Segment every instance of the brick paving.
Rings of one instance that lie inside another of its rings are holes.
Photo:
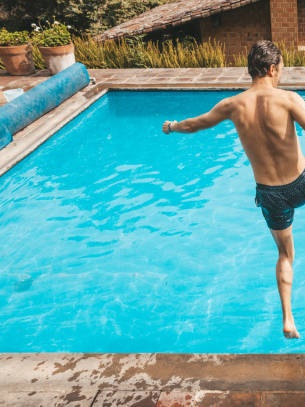
[[[251,407],[305,407],[305,355],[222,355],[188,354],[184,355],[170,354],[89,354],[71,353],[29,354],[0,354],[0,407],[51,407],[55,406],[134,407],[223,407],[230,406]],[[250,85],[250,79],[244,68],[219,68],[215,69],[139,69],[113,70],[90,70],[90,75],[96,78],[97,84],[89,86],[14,136],[14,142],[0,151],[0,167],[11,166],[13,162],[8,163],[8,157],[19,145],[19,151],[15,158],[16,162],[21,159],[24,149],[33,150],[37,143],[35,134],[46,133],[48,137],[61,125],[99,97],[107,88],[156,89],[171,89],[246,88]],[[0,91],[20,87],[27,90],[48,78],[47,71],[40,71],[29,77],[11,77],[0,71]],[[305,89],[305,68],[285,68],[281,83],[281,87]],[[29,147],[26,142],[33,136],[34,138]]]

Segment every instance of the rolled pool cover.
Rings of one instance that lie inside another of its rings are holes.
[[[74,64],[46,80],[0,108],[0,149],[4,147],[12,141],[12,136],[17,132],[31,123],[46,113],[59,105],[65,100],[89,84],[90,80],[89,74],[85,66],[79,62]]]

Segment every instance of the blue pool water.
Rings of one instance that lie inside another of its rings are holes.
[[[1,224],[0,289],[0,352],[62,351],[111,352],[193,352],[242,353],[305,352],[305,340],[287,341],[281,336],[281,315],[274,270],[277,252],[259,209],[254,206],[254,184],[252,172],[231,122],[227,121],[210,130],[193,134],[162,135],[161,126],[165,119],[179,119],[200,114],[233,92],[124,92],[108,93],[0,179]],[[296,210],[295,229],[296,255],[293,306],[300,333],[305,337],[304,317],[305,209]],[[305,137],[299,137],[303,146]]]

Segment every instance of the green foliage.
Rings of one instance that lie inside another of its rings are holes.
[[[304,66],[305,64],[305,53],[304,51],[300,51],[292,47],[287,46],[284,42],[280,43],[276,45],[280,48],[283,58],[284,66]]]
[[[233,64],[231,65],[238,67],[247,67],[248,61],[247,57],[248,53],[248,51],[247,47],[243,47],[245,48],[239,53],[235,55],[233,55]]]
[[[47,27],[38,26],[35,24],[31,24],[34,29],[31,37],[33,44],[40,46],[47,47],[66,45],[72,43],[71,35],[69,31],[69,26],[66,26],[55,21],[53,24],[48,23]]]
[[[286,42],[282,42],[277,44],[276,45],[280,48],[283,58],[284,66],[288,67],[295,66],[305,66],[305,50],[299,50],[284,43]],[[237,55],[233,55],[233,61],[232,65],[235,66],[247,67],[248,63],[248,59],[247,58],[249,50],[245,47],[243,51]]]
[[[2,10],[8,14],[8,17],[3,23],[8,29],[13,30],[18,30],[25,29],[29,30],[32,22],[46,19],[50,16],[53,16],[55,10],[56,4],[56,0],[38,0],[34,1],[24,0],[1,0],[1,4]]]
[[[8,13],[8,19],[2,23],[10,29],[25,29],[30,30],[31,24],[34,21],[38,21],[45,25],[47,20],[52,20],[56,17],[61,21],[79,28],[80,31],[90,26],[90,15],[99,2],[96,0],[91,1],[75,0],[36,0],[32,1],[28,0],[1,0],[1,7],[4,12]]]
[[[248,51],[246,48],[240,53],[231,57],[229,63],[226,56],[225,49],[223,45],[215,40],[210,40],[202,44],[197,43],[195,40],[189,37],[186,41],[176,41],[170,40],[160,43],[151,41],[145,42],[142,37],[128,39],[124,39],[118,42],[112,40],[102,43],[96,41],[91,35],[87,35],[80,37],[73,37],[72,39],[75,46],[75,53],[77,61],[84,63],[89,68],[171,68],[204,67],[247,66],[247,55]],[[280,44],[285,66],[305,66],[305,52],[295,50],[285,46],[285,44]],[[33,44],[33,56],[36,68],[41,69],[46,68],[43,59],[38,49],[37,45]]]
[[[34,64],[37,70],[38,69],[45,69],[46,67],[45,61],[37,45],[33,45],[32,48],[32,52]]]
[[[106,0],[102,2],[99,1],[93,12],[91,16],[92,25],[91,26],[91,31],[105,30],[122,23],[142,13],[162,4],[168,3],[173,0],[165,0]]]
[[[305,52],[292,47],[287,45],[283,42],[276,44],[280,49],[283,57],[284,66],[290,67],[291,66],[305,66]],[[238,54],[233,56],[233,66],[247,67],[248,61],[247,62],[248,49],[245,47],[243,51]]]
[[[24,45],[30,42],[30,40],[29,35],[27,31],[21,31],[11,32],[7,31],[4,27],[0,31],[0,46],[13,46]]]
[[[58,20],[77,28],[77,32],[75,29],[75,34],[81,34],[84,32],[96,33],[114,26],[156,6],[173,1],[174,0],[90,0],[92,1],[78,0],[1,0],[0,6],[9,16],[8,20],[2,22],[5,26],[13,30],[30,29],[32,21],[39,21],[43,23],[54,18],[55,15]]]
[[[207,43],[199,44],[195,41],[186,45],[178,41],[168,41],[164,43],[155,43],[151,41],[145,42],[140,39],[124,39],[118,42],[110,40],[103,43],[99,43],[90,36],[73,38],[75,49],[76,59],[84,64],[89,68],[162,68],[197,67],[220,67],[225,66],[225,57],[224,48],[219,42],[209,40]]]

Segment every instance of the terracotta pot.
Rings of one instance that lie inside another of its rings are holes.
[[[75,63],[74,46],[72,42],[71,44],[59,46],[51,47],[43,47],[39,46],[39,50],[44,58],[47,68],[50,72],[53,75],[57,73]]]
[[[32,48],[30,44],[14,46],[0,46],[0,57],[4,64],[6,70],[9,74],[14,75],[28,75],[34,72],[35,69],[33,59],[32,52]]]

